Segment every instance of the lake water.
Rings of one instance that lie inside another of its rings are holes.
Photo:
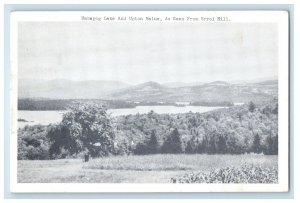
[[[221,108],[225,108],[223,107],[218,107],[196,106],[185,106],[181,107],[171,106],[138,106],[135,108],[111,109],[108,110],[108,113],[110,113],[112,117],[124,115],[128,115],[132,114],[133,115],[138,113],[142,114],[150,112],[152,110],[157,113],[160,114],[167,113],[171,114],[180,113],[187,113],[191,111],[191,112],[196,113],[202,113]],[[18,121],[18,127],[21,128],[25,126],[26,125],[35,125],[39,124],[43,125],[47,125],[51,123],[57,123],[61,121],[64,111],[18,111],[18,119],[24,119],[29,122],[26,122]]]
[[[30,126],[39,124],[43,125],[47,125],[51,123],[56,123],[61,121],[62,120],[62,116],[64,112],[65,111],[18,111],[18,119],[24,119],[28,122],[24,122],[18,121],[18,126],[19,128],[23,128],[25,125],[29,125]]]

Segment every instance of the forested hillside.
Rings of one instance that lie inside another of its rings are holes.
[[[122,116],[115,118],[113,123],[117,139],[121,142],[124,142],[126,146],[134,144],[147,142],[150,138],[151,134],[155,133],[160,147],[175,128],[177,129],[182,142],[182,152],[191,153],[231,153],[236,154],[248,152],[254,152],[259,153],[263,151],[268,154],[277,154],[278,124],[278,112],[277,101],[274,100],[268,103],[257,105],[251,102],[250,104],[239,106],[230,107],[201,114],[197,113],[175,114],[171,115],[165,114],[158,114],[151,112],[147,114]]]

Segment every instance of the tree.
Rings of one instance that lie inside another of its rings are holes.
[[[218,145],[217,147],[218,136],[215,134],[211,134],[208,140],[207,153],[210,154],[215,154],[217,153],[217,149]]]
[[[241,154],[241,153],[246,151],[245,149],[243,152],[242,145],[243,144],[238,144],[238,140],[237,136],[233,135],[229,135],[228,137],[227,135],[226,148],[226,153],[233,154]]]
[[[137,144],[134,150],[134,154],[139,155],[143,155],[147,154],[147,148],[145,144],[143,143],[137,143]]]
[[[261,153],[262,151],[261,143],[261,139],[258,133],[257,133],[254,138],[252,147],[252,151],[255,153]]]
[[[220,135],[219,135],[217,143],[217,153],[224,154],[226,153],[227,148],[226,144],[226,140],[224,136]]]
[[[202,139],[202,141],[198,143],[197,147],[196,151],[197,149],[197,153],[201,154],[203,153],[207,153],[208,149],[207,151],[208,147],[208,137],[206,134]]]
[[[152,130],[151,135],[149,139],[149,140],[142,142],[137,144],[135,148],[134,153],[140,155],[151,154],[155,154],[159,152],[159,146],[157,137],[154,130]]]
[[[265,144],[267,144],[266,148],[264,152],[266,153],[264,154],[271,155],[277,155],[278,153],[278,134],[275,135],[277,136],[272,136],[271,134],[267,137],[266,141],[267,143]]]
[[[278,114],[278,102],[272,111],[273,114]]]
[[[274,138],[272,148],[272,154],[274,155],[278,155],[278,134],[276,134],[276,136]]]
[[[195,136],[193,136],[187,143],[187,145],[185,149],[185,152],[188,154],[192,154],[197,153],[197,146],[198,148],[197,142]]]
[[[254,103],[251,101],[250,100],[249,107],[249,111],[253,113],[256,107]]]
[[[50,150],[52,154],[59,154],[62,150],[66,150],[70,155],[79,153],[80,152],[87,152],[93,157],[105,156],[113,152],[114,144],[114,135],[110,120],[105,108],[101,105],[94,103],[77,103],[70,106],[67,112],[63,115],[63,119],[61,123],[55,128],[49,131],[49,136],[53,143]]]
[[[159,149],[158,140],[154,130],[152,130],[150,138],[147,144],[148,150],[150,154],[154,154],[158,153],[158,147]]]
[[[183,152],[182,145],[182,141],[179,133],[176,127],[172,132],[166,139],[162,146],[162,150],[161,148],[162,153],[172,154],[176,154],[181,153]]]

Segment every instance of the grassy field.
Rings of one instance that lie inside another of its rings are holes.
[[[23,183],[82,183],[86,182],[91,183],[169,183],[172,177],[182,176],[188,173],[208,172],[214,169],[229,167],[240,167],[246,164],[252,166],[259,166],[263,168],[278,168],[278,156],[250,155],[183,155],[159,155],[108,157],[104,158],[93,159],[86,163],[79,159],[44,160],[46,161],[37,160],[33,161],[29,160],[18,160],[18,182]]]

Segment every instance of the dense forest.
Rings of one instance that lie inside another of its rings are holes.
[[[23,99],[18,99],[18,110],[41,111],[56,111],[65,110],[74,103],[81,102],[92,102],[105,105],[108,109],[131,108],[138,106],[180,106],[182,105],[174,102],[155,102],[143,101],[139,102],[120,100],[113,100],[91,99],[39,99],[25,98]],[[231,106],[235,105],[231,102],[225,101],[219,102],[192,102],[188,105],[197,106]]]
[[[277,100],[266,104],[257,105],[251,102],[247,105],[237,106],[217,110],[205,113],[165,114],[156,114],[154,111],[147,114],[142,114],[122,116],[114,118],[113,123],[115,131],[116,137],[125,146],[137,144],[145,144],[155,134],[159,146],[163,146],[164,142],[168,139],[168,136],[174,134],[174,129],[180,137],[181,141],[180,153],[209,153],[207,154],[224,153],[239,154],[249,152],[272,154],[277,154],[278,124],[278,113]]]
[[[119,100],[110,100],[90,99],[31,99],[27,98],[29,99],[18,99],[18,110],[22,110],[41,111],[54,111],[65,110],[71,105],[74,103],[81,102],[93,102],[98,104],[102,104],[106,106],[111,109],[120,108],[134,108],[136,104],[128,102]]]
[[[80,107],[65,115],[61,124],[57,125],[41,126],[27,126],[18,130],[18,159],[46,159],[61,158],[71,156],[79,156],[81,152],[93,150],[93,156],[114,155],[146,154],[165,153],[194,153],[217,154],[236,154],[251,153],[278,154],[278,101],[275,99],[269,102],[258,104],[251,102],[247,104],[225,108],[204,113],[162,114],[158,114],[152,111],[147,114],[141,114],[122,116],[111,118],[106,114],[105,109],[100,111],[94,108],[86,107]],[[91,135],[99,140],[92,143]],[[106,145],[101,144],[105,137],[105,143],[111,143]],[[57,145],[57,143],[64,143],[64,145]],[[86,143],[86,147],[82,147]]]

